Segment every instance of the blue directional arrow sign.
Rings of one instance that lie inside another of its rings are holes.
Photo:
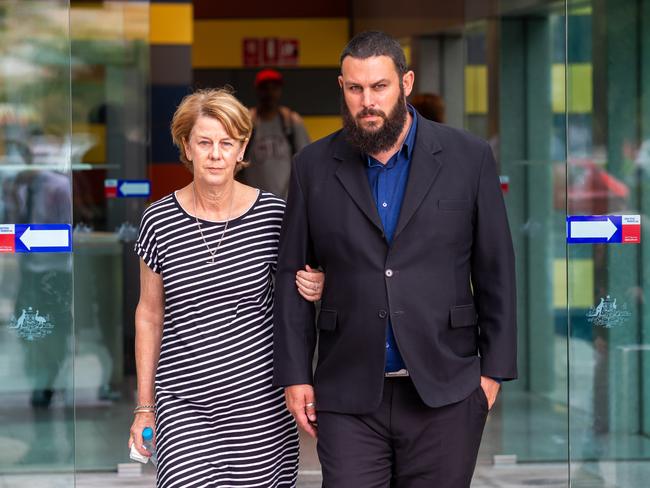
[[[148,197],[151,192],[150,180],[118,180],[117,187],[117,197]]]
[[[603,216],[567,216],[567,242],[571,244],[586,243],[622,243],[622,216],[610,215]]]
[[[71,225],[67,224],[15,224],[15,252],[28,253],[33,253],[72,252],[72,232]]]
[[[151,184],[149,180],[134,180],[112,179],[106,179],[104,183],[106,197],[110,198],[149,197],[151,193]]]

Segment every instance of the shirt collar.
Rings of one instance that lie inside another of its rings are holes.
[[[407,103],[407,108],[409,112],[412,116],[412,122],[402,147],[400,150],[403,150],[406,145],[408,159],[410,160],[412,155],[413,149],[415,145],[415,141],[417,129],[417,114],[413,106]]]
[[[417,114],[414,108],[411,104],[407,104],[407,108],[412,117],[411,125],[408,131],[401,148],[398,150],[396,154],[401,154],[405,153],[407,159],[410,160],[415,144],[417,129]],[[367,155],[367,162],[368,166],[374,166],[380,163],[376,159],[369,155]]]

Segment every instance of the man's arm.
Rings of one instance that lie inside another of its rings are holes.
[[[485,142],[480,172],[476,208],[475,230],[472,254],[472,281],[480,328],[479,349],[481,356],[481,376],[509,380],[517,378],[516,295],[514,252],[505,207],[497,173],[495,160],[489,147]]]

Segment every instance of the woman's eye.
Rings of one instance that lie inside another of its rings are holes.
[[[206,147],[210,145],[210,142],[208,141],[200,141],[199,144],[201,146]]]
[[[222,146],[226,148],[230,148],[233,147],[233,143],[228,141],[223,141],[222,144]]]

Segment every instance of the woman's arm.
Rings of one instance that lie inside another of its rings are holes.
[[[313,269],[309,265],[305,265],[305,270],[299,270],[296,274],[296,284],[298,291],[303,298],[308,301],[313,302],[320,301],[324,287],[325,274],[318,270]]]
[[[135,320],[136,337],[135,342],[135,347],[137,378],[137,405],[153,405],[155,401],[154,390],[155,375],[160,354],[164,315],[164,293],[162,276],[152,270],[140,259],[140,298],[136,309]],[[147,451],[142,448],[142,430],[146,427],[150,427],[155,430],[154,426],[155,416],[153,412],[136,413],[130,432],[129,448],[134,441],[137,450],[147,456]]]

